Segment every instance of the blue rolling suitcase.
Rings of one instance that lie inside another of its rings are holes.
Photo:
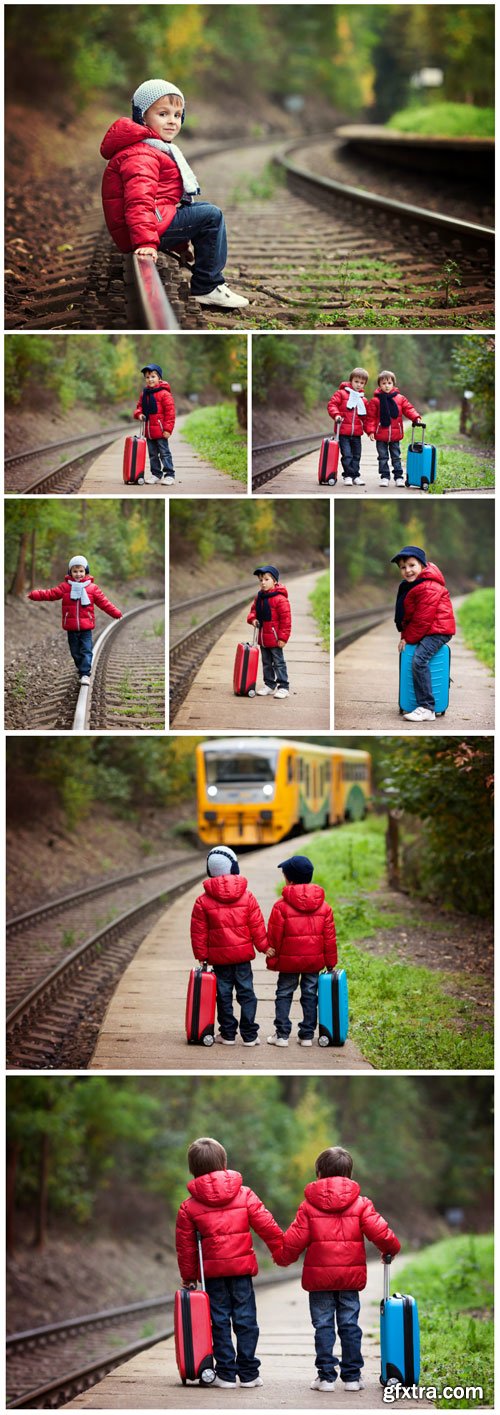
[[[449,694],[451,659],[451,654],[449,644],[444,644],[432,658],[429,665],[430,669],[432,690],[435,700],[435,709],[436,715],[444,715],[449,705]],[[412,662],[416,645],[406,644],[404,650],[399,653],[399,707],[401,714],[413,711],[417,705],[417,700],[415,694],[412,670]]]
[[[319,1045],[324,1047],[329,1046],[343,1046],[346,1040],[348,1032],[348,991],[346,974],[343,968],[337,967],[331,971],[319,974],[318,989],[319,1035]]]
[[[437,471],[437,449],[434,445],[425,443],[425,424],[421,424],[422,434],[422,442],[415,443],[415,425],[412,426],[412,433],[411,444],[407,451],[406,468],[406,485],[417,487],[422,490],[428,490],[429,486],[435,482]]]
[[[420,1346],[418,1308],[414,1298],[410,1296],[399,1294],[390,1295],[390,1257],[384,1257],[384,1294],[380,1306],[381,1371],[380,1382],[383,1386],[394,1383],[399,1383],[407,1387],[418,1385],[420,1374]]]

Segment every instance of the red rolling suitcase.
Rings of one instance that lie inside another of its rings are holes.
[[[259,666],[259,648],[257,642],[257,633],[255,630],[253,643],[238,643],[236,651],[233,674],[233,690],[235,695],[253,697],[255,693]]]
[[[211,1385],[215,1378],[209,1297],[205,1289],[205,1284],[200,1234],[196,1232],[198,1247],[202,1290],[184,1288],[176,1292],[174,1304],[174,1328],[176,1359],[183,1386],[188,1381],[197,1381],[201,1384]]]
[[[146,460],[147,442],[143,434],[144,424],[141,424],[141,434],[127,437],[125,441],[123,463],[123,483],[128,484],[143,484]]]
[[[199,967],[193,968],[190,973],[186,1003],[185,1028],[188,1043],[207,1046],[211,1046],[214,1042],[216,1002],[216,977],[214,972],[208,969],[207,963]]]
[[[335,435],[324,438],[321,445],[318,467],[318,483],[323,484],[328,483],[335,484],[337,479],[339,460],[339,431],[340,423],[337,423]]]

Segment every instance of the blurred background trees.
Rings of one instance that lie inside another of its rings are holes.
[[[304,564],[309,564],[316,550],[329,554],[329,505],[325,502],[291,499],[277,502],[267,497],[234,503],[214,500],[177,501],[171,505],[170,526],[171,561],[182,563],[189,554],[205,563],[216,557],[232,560],[236,577],[248,573],[249,564],[263,563],[262,557],[274,564],[287,554],[301,554]]]
[[[466,504],[448,501],[444,507],[436,501],[378,503],[368,499],[363,504],[345,503],[335,525],[335,588],[341,593],[351,592],[362,584],[377,586],[377,602],[384,603],[395,597],[400,578],[396,566],[391,565],[391,558],[406,544],[415,544],[424,548],[428,558],[439,565],[450,587],[455,593],[473,589],[478,585],[494,585],[494,525],[487,501],[471,500]]]
[[[68,500],[68,498],[39,498],[32,502],[21,498],[8,500],[5,507],[5,591],[22,597],[32,588],[45,588],[60,582],[66,573],[69,557],[83,551],[88,557],[90,572],[112,599],[112,585],[106,576],[122,583],[145,577],[156,581],[163,576],[165,527],[163,506],[153,501],[127,501],[118,499]]]

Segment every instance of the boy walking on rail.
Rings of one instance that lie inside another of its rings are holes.
[[[315,1333],[316,1364],[317,1374],[310,1387],[325,1394],[334,1390],[340,1364],[340,1375],[346,1391],[363,1390],[361,1371],[364,1364],[361,1349],[362,1333],[358,1320],[360,1308],[359,1293],[367,1284],[365,1236],[382,1252],[393,1257],[401,1250],[399,1240],[369,1198],[361,1196],[359,1184],[351,1179],[353,1162],[348,1150],[334,1146],[321,1152],[315,1162],[316,1179],[305,1187],[305,1197],[294,1220],[284,1235],[281,1257],[275,1261],[285,1267],[294,1262],[305,1249],[302,1286],[308,1292],[311,1318]],[[337,1328],[341,1347],[341,1361],[333,1354]]]
[[[267,946],[265,923],[258,903],[248,888],[247,879],[241,875],[236,854],[228,846],[212,848],[207,857],[207,878],[203,883],[204,892],[195,902],[191,917],[191,941],[194,955],[200,961],[213,966],[217,981],[217,1016],[220,1030],[215,1040],[227,1046],[235,1045],[238,1023],[233,1010],[233,990],[241,1009],[239,1027],[244,1047],[260,1045],[259,1028],[256,1022],[257,998],[254,989],[251,961],[255,956],[255,950],[265,953]]]
[[[194,201],[200,190],[196,177],[175,140],[185,119],[185,101],[182,92],[173,84],[162,79],[149,79],[137,88],[132,97],[132,119],[119,118],[106,133],[100,151],[108,164],[103,178],[102,195],[105,219],[112,238],[121,251],[151,257],[156,261],[159,250],[185,253],[191,243],[194,253],[190,293],[200,305],[228,311],[248,306],[248,299],[230,290],[224,279],[224,269],[227,259],[227,239],[223,212],[211,203]]]
[[[266,1244],[274,1257],[280,1253],[283,1239],[282,1231],[256,1194],[244,1184],[240,1173],[227,1168],[227,1152],[215,1138],[203,1137],[192,1143],[188,1151],[188,1165],[193,1178],[187,1185],[190,1197],[181,1204],[176,1222],[176,1244],[179,1267],[184,1286],[195,1285],[200,1276],[196,1234],[201,1237],[207,1291],[210,1301],[213,1344],[216,1367],[215,1386],[230,1389],[238,1387],[249,1388],[263,1385],[256,1353],[259,1332],[252,1278],[259,1271],[251,1234],[251,1227]],[[236,1352],[233,1345],[231,1327],[236,1335]]]
[[[365,486],[360,474],[361,442],[367,410],[364,390],[369,377],[368,370],[357,366],[352,371],[349,381],[343,381],[328,403],[328,414],[339,426],[340,454],[343,468],[342,477],[344,485]]]
[[[279,582],[279,571],[274,565],[266,565],[257,568],[253,573],[259,580],[260,588],[252,603],[247,619],[247,623],[259,625],[258,637],[261,653],[264,682],[264,686],[257,689],[257,695],[262,696],[272,695],[280,700],[289,696],[289,681],[287,667],[283,651],[291,632],[291,611],[286,587]]]
[[[420,722],[435,720],[435,704],[429,665],[432,658],[438,651],[456,632],[456,625],[450,596],[442,573],[436,565],[428,561],[424,550],[417,546],[405,546],[390,561],[398,565],[402,576],[396,599],[395,624],[400,633],[399,652],[404,652],[407,644],[416,645],[411,666],[417,707],[403,716],[408,720]]]
[[[421,426],[421,416],[397,387],[395,375],[392,371],[382,370],[378,376],[378,385],[368,404],[366,422],[366,431],[371,441],[375,441],[378,460],[381,485],[390,485],[390,463],[392,463],[395,485],[400,488],[405,486],[404,472],[401,460],[400,442],[404,435],[403,417],[409,418],[414,426]]]
[[[111,617],[117,619],[122,618],[122,612],[108,600],[89,574],[89,567],[86,557],[77,555],[70,559],[65,579],[58,586],[45,590],[32,590],[27,597],[32,601],[55,600],[62,599],[62,627],[67,633],[69,648],[79,675],[81,685],[89,685],[93,654],[92,633],[95,627],[95,617],[94,606],[96,605]]]
[[[289,1016],[294,992],[300,983],[300,997],[303,1019],[298,1028],[298,1042],[303,1047],[312,1047],[317,1021],[318,999],[318,975],[324,968],[332,969],[337,961],[336,933],[332,910],[325,900],[324,889],[311,882],[314,866],[308,857],[298,855],[290,857],[277,867],[283,870],[286,883],[281,898],[274,904],[268,923],[268,947],[266,955],[267,968],[279,972],[275,1000],[275,1030],[267,1039],[268,1043],[280,1047],[287,1047],[292,1025]]]
[[[146,437],[152,477],[155,482],[165,481],[168,486],[175,482],[175,471],[168,440],[174,429],[175,423],[175,406],[169,383],[163,380],[162,368],[157,365],[147,365],[140,370],[144,376],[145,387],[134,412],[134,419],[144,420]]]

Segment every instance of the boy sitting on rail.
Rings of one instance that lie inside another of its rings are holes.
[[[361,438],[365,429],[363,420],[366,416],[366,398],[364,392],[369,376],[367,369],[356,367],[352,372],[349,381],[343,381],[328,403],[328,414],[339,426],[340,455],[343,469],[342,478],[344,485],[365,486],[360,474]]]
[[[368,404],[366,422],[366,431],[371,441],[376,441],[376,446],[381,484],[390,485],[390,460],[392,464],[395,486],[405,487],[404,473],[401,459],[400,442],[404,435],[403,417],[409,418],[414,426],[421,426],[421,416],[397,387],[395,374],[388,370],[382,370],[378,376],[378,385]]]
[[[141,371],[144,376],[145,387],[134,412],[134,418],[145,421],[145,435],[147,441],[151,472],[154,481],[161,482],[163,477],[167,485],[175,482],[175,471],[168,440],[174,429],[175,423],[175,406],[169,383],[163,380],[162,368],[157,365],[144,366]]]
[[[333,968],[337,961],[336,934],[332,909],[326,902],[323,888],[311,883],[314,867],[309,857],[297,855],[290,857],[277,867],[283,870],[286,882],[281,898],[274,904],[268,923],[268,937],[269,945],[266,955],[267,967],[279,972],[275,1000],[275,1031],[267,1038],[268,1044],[286,1048],[291,1031],[289,1015],[294,992],[300,982],[300,997],[303,1019],[298,1028],[299,1045],[306,1048],[312,1046],[317,1020],[318,996],[318,975],[325,968]]]
[[[362,1332],[358,1322],[360,1308],[359,1291],[366,1286],[367,1274],[364,1238],[368,1238],[384,1254],[394,1257],[400,1250],[399,1240],[368,1198],[361,1196],[359,1184],[351,1179],[353,1164],[351,1155],[342,1147],[332,1147],[321,1152],[315,1163],[316,1180],[305,1186],[305,1197],[294,1220],[284,1235],[282,1253],[276,1261],[283,1266],[296,1262],[300,1254],[306,1249],[301,1284],[309,1294],[310,1313],[315,1335],[317,1375],[310,1387],[324,1393],[334,1391],[340,1363],[340,1374],[346,1391],[358,1391],[364,1388],[360,1373],[364,1364],[361,1351]],[[336,1323],[341,1346],[341,1361],[333,1353],[336,1336]]]
[[[190,293],[199,304],[229,311],[247,306],[248,299],[231,291],[223,279],[227,256],[227,243],[224,217],[219,208],[209,203],[194,201],[200,190],[196,177],[175,141],[185,117],[185,102],[182,92],[173,84],[162,79],[144,81],[136,90],[132,99],[132,119],[119,118],[106,133],[99,150],[108,163],[103,179],[102,194],[105,219],[112,238],[120,250],[157,259],[158,250],[184,251],[191,242],[194,252]]]
[[[112,618],[121,619],[122,613],[106,597],[89,574],[89,567],[86,557],[77,555],[71,558],[68,565],[68,572],[63,581],[55,587],[45,590],[34,590],[29,593],[28,599],[36,601],[62,599],[62,628],[67,632],[69,648],[79,675],[81,685],[89,685],[93,653],[92,632],[95,627],[94,605],[96,605]]]
[[[253,1228],[274,1255],[280,1252],[283,1238],[282,1231],[256,1194],[244,1184],[240,1173],[227,1168],[227,1154],[220,1142],[204,1136],[192,1143],[188,1151],[188,1163],[193,1179],[187,1185],[191,1197],[181,1204],[176,1222],[176,1243],[179,1267],[184,1286],[195,1285],[200,1276],[196,1232],[201,1235],[206,1288],[210,1301],[213,1345],[216,1368],[215,1386],[236,1389],[238,1380],[243,1388],[262,1386],[256,1351],[259,1333],[252,1277],[259,1272],[250,1229]],[[236,1353],[233,1345],[231,1326],[238,1342]]]
[[[403,578],[397,593],[395,612],[395,624],[400,633],[399,652],[403,652],[407,644],[415,644],[416,648],[411,665],[417,706],[413,711],[403,714],[406,719],[412,721],[426,721],[435,720],[435,699],[433,695],[429,665],[431,659],[438,651],[456,633],[456,625],[450,596],[442,573],[436,565],[428,561],[424,550],[417,546],[405,546],[391,561],[399,566]]]
[[[234,1045],[239,1025],[233,1011],[233,989],[241,1009],[239,1026],[243,1043],[247,1047],[260,1045],[259,1028],[256,1022],[257,999],[254,989],[251,961],[255,956],[255,949],[265,954],[267,946],[265,923],[258,903],[249,890],[246,878],[241,876],[236,854],[228,846],[212,848],[207,857],[207,878],[203,883],[204,893],[197,898],[191,915],[191,943],[196,958],[213,966],[217,981],[217,1016],[220,1030],[215,1040],[227,1046]]]
[[[283,651],[291,632],[291,611],[286,587],[279,582],[279,571],[275,566],[266,565],[257,568],[253,573],[259,579],[260,589],[253,601],[247,619],[247,623],[259,625],[258,640],[261,651],[264,686],[257,689],[257,695],[261,696],[272,695],[280,700],[289,696],[289,684],[288,673]]]

